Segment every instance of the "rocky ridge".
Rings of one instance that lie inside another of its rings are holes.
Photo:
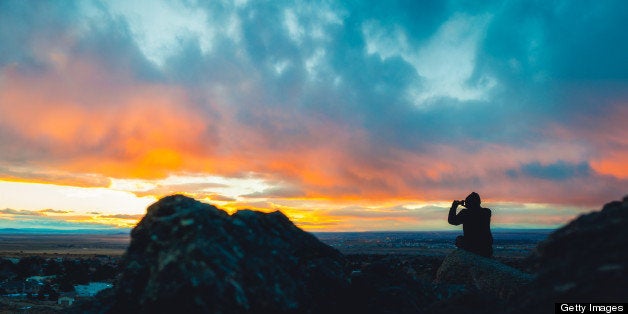
[[[298,229],[282,212],[264,213],[242,209],[231,216],[215,207],[181,195],[167,196],[149,207],[146,215],[131,232],[131,242],[122,262],[124,269],[117,288],[110,297],[111,307],[105,311],[113,313],[194,312],[221,313],[314,313],[329,312],[337,308],[335,291],[344,291],[349,283],[345,259],[338,251],[320,242],[313,236]]]
[[[605,205],[601,211],[580,216],[542,242],[527,263],[532,276],[496,261],[455,249],[440,265],[433,282],[419,273],[407,261],[385,256],[362,264],[357,270],[346,257],[295,226],[280,212],[266,214],[248,210],[239,211],[232,215],[214,207],[180,195],[165,198],[150,206],[146,215],[132,232],[132,241],[123,259],[124,270],[115,289],[99,296],[93,303],[77,308],[77,312],[122,313],[173,312],[248,313],[342,313],[356,311],[364,313],[552,313],[554,303],[560,300],[624,302],[628,291],[628,249],[628,198]]]
[[[466,251],[461,249],[456,249],[446,257],[437,272],[435,281],[440,283],[459,284],[474,288],[481,292],[507,300],[519,294],[534,278],[532,275],[521,271],[503,264],[497,260],[483,257]]]
[[[553,309],[548,309],[542,305],[557,302],[626,302],[628,294],[628,196],[621,201],[615,201],[605,204],[602,210],[582,215],[554,232],[544,241],[540,243],[530,258],[531,270],[537,273],[537,278],[529,288],[527,293],[520,296],[515,303],[519,306],[512,309],[516,313],[532,312],[543,313],[553,313]]]

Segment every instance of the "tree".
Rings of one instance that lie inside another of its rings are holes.
[[[43,268],[43,274],[47,276],[54,275],[59,275],[63,273],[63,269],[62,264],[53,259],[48,259],[45,264]]]
[[[47,295],[50,300],[50,298],[51,294],[55,292],[54,291],[52,287],[49,283],[47,283],[43,285],[39,291],[38,296],[38,300],[45,300]]]
[[[68,281],[69,281],[73,284],[86,284],[90,281],[89,270],[89,265],[86,261],[78,260],[64,260],[63,264],[64,268],[64,276],[66,276]]]
[[[22,257],[16,265],[16,273],[19,278],[24,278],[28,277],[42,274],[42,266],[44,263],[44,259],[36,256],[30,257]]]
[[[102,264],[104,265],[99,265],[96,269],[93,274],[93,280],[96,281],[100,281],[114,279],[115,277],[118,273],[118,268],[107,264]]]
[[[60,295],[59,294],[56,290],[52,290],[49,294],[49,295],[48,299],[51,301],[57,301]]]
[[[10,279],[16,276],[16,266],[14,263],[7,259],[0,259],[0,280],[9,279]]]

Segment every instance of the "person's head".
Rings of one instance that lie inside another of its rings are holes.
[[[481,199],[478,193],[474,192],[472,192],[466,197],[465,202],[465,207],[469,208],[473,208],[480,207],[481,201]]]

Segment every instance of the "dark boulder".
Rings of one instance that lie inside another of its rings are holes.
[[[553,233],[544,241],[540,243],[531,258],[531,262],[539,274],[527,293],[513,304],[519,305],[511,312],[520,313],[553,313],[553,302],[626,302],[628,294],[628,196],[621,201],[615,201],[607,204],[599,211],[583,215]]]
[[[149,207],[145,216],[131,232],[131,243],[123,258],[123,271],[115,291],[109,294],[109,301],[98,300],[99,304],[110,304],[98,312],[157,313],[171,312],[192,313],[198,312],[217,313],[327,313],[341,310],[339,303],[349,283],[345,259],[338,251],[324,244],[311,235],[299,229],[282,212],[264,213],[242,209],[231,216],[215,207],[181,195],[172,195],[164,198]]]
[[[350,311],[352,313],[402,314],[406,313],[411,314],[422,313],[425,306],[437,300],[437,292],[431,281],[424,281],[413,264],[413,257],[401,255],[383,255],[381,256],[371,256],[357,269],[351,275],[351,285],[347,299]],[[347,257],[351,259],[356,259],[356,255]],[[421,266],[419,270],[424,270]]]
[[[460,249],[456,249],[446,257],[437,272],[435,281],[439,283],[454,284],[461,284],[474,289],[486,295],[504,300],[507,300],[515,296],[532,281],[533,276],[506,265],[494,259],[488,258]]]

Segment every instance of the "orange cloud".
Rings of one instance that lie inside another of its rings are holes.
[[[573,123],[579,126],[578,128],[558,124],[551,128],[551,135],[570,142],[586,142],[590,147],[590,151],[585,154],[590,156],[590,164],[593,170],[599,174],[610,176],[620,179],[628,179],[628,123],[628,103],[620,101],[611,106],[606,107],[599,110],[595,115],[582,117]]]
[[[589,130],[588,137],[590,135],[598,148],[598,157],[591,162],[591,165],[595,171],[601,174],[613,176],[620,179],[628,179],[628,126],[625,121],[628,121],[628,103],[619,103],[606,115],[601,119],[595,121],[596,127]]]
[[[613,176],[622,179],[628,179],[628,151],[610,151],[603,158],[591,162],[592,168],[597,172],[601,174]]]
[[[0,111],[2,123],[24,141],[29,142],[16,145],[31,145],[44,152],[43,156],[33,156],[33,164],[42,167],[82,173],[95,173],[112,177],[136,177],[145,178],[164,177],[170,171],[182,170],[188,162],[198,163],[212,145],[207,126],[209,122],[192,106],[185,93],[180,89],[163,85],[130,83],[111,86],[99,84],[102,77],[109,75],[106,69],[80,59],[67,62],[67,67],[59,71],[34,74],[24,74],[10,67],[2,71],[3,85],[0,95]],[[116,77],[109,77],[112,82]]]
[[[70,173],[66,171],[52,170],[39,171],[30,169],[25,167],[1,168],[0,166],[0,181],[20,182],[29,183],[37,183],[85,187],[108,187],[112,181],[109,178],[102,175],[89,173]]]
[[[305,113],[286,112],[279,108],[251,108],[252,121],[268,124],[262,127],[238,117],[237,110],[225,105],[215,109],[211,103],[195,104],[191,93],[179,87],[151,82],[139,82],[123,69],[110,69],[94,59],[82,56],[65,59],[58,53],[50,56],[51,66],[38,72],[25,72],[16,66],[4,68],[0,74],[2,81],[0,97],[0,127],[16,135],[8,150],[13,160],[24,159],[19,170],[10,162],[4,171],[0,170],[0,179],[86,186],[107,186],[109,178],[128,178],[151,179],[164,178],[172,174],[189,173],[230,176],[252,175],[266,181],[275,188],[253,195],[291,199],[312,199],[342,201],[395,201],[412,200],[437,201],[463,197],[474,189],[490,199],[514,201],[599,204],[600,200],[609,198],[604,185],[577,178],[560,184],[536,178],[509,178],[507,171],[535,161],[545,166],[556,162],[581,163],[592,153],[576,141],[565,141],[559,132],[554,134],[560,139],[527,144],[526,148],[486,143],[467,143],[464,150],[458,146],[427,144],[419,149],[396,149],[375,144],[364,129],[323,118],[315,119]],[[590,163],[595,173],[628,178],[627,156],[623,149],[627,136],[624,126],[614,133],[607,127],[586,134],[597,144],[610,139],[617,145],[600,144],[598,155]],[[209,191],[181,191],[216,199],[231,201]],[[627,117],[626,109],[618,109],[614,116]]]

